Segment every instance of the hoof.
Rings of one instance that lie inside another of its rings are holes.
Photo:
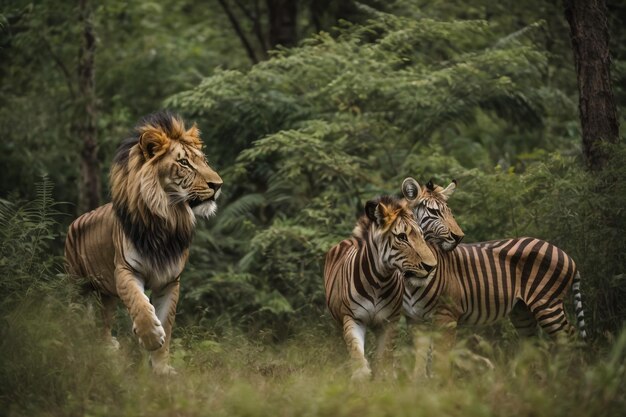
[[[372,374],[370,369],[368,366],[364,366],[360,368],[353,372],[351,379],[354,382],[360,382],[365,381],[370,379]]]
[[[116,351],[120,349],[120,344],[117,339],[118,338],[112,337],[110,337],[108,347],[110,349]]]

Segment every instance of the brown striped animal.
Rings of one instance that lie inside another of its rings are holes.
[[[365,355],[365,335],[367,327],[379,327],[377,358],[382,358],[394,333],[397,322],[402,313],[403,279],[408,278],[425,279],[434,274],[436,265],[435,257],[428,247],[407,203],[403,200],[385,196],[367,202],[365,212],[358,221],[351,238],[344,240],[330,249],[326,256],[324,274],[325,289],[327,306],[335,320],[343,326],[343,335],[354,365],[353,380],[371,376],[371,370]]]
[[[202,149],[202,143],[196,126],[186,129],[181,118],[168,112],[160,112],[144,118],[138,125],[135,136],[125,141],[119,146],[112,165],[110,179],[112,202],[80,216],[70,225],[66,239],[65,252],[67,271],[71,276],[86,278],[90,289],[99,293],[102,301],[105,337],[114,345],[118,345],[111,333],[112,318],[117,298],[121,299],[128,310],[133,322],[133,330],[142,346],[151,352],[151,363],[155,374],[166,374],[175,372],[169,364],[169,346],[179,293],[180,277],[187,259],[196,217],[209,217],[216,212],[216,200],[221,191],[222,179],[208,164]],[[151,301],[143,292],[151,289]]]
[[[437,257],[438,267],[436,273],[424,280],[407,279],[405,283],[404,312],[410,319],[418,321],[430,319],[443,328],[454,329],[458,323],[481,324],[491,323],[508,315],[521,335],[535,334],[538,324],[548,335],[573,334],[575,329],[569,324],[564,311],[564,299],[571,287],[574,295],[576,314],[581,337],[586,338],[585,324],[580,292],[580,275],[572,258],[559,248],[543,240],[527,237],[466,244],[458,244],[459,228],[446,203],[456,186],[451,185],[444,189],[429,182],[426,187],[421,187],[412,177],[403,181],[402,192],[413,208],[418,223],[423,229],[431,248]],[[449,236],[453,236],[459,246],[450,244]]]

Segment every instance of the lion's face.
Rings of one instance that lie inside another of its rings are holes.
[[[174,205],[186,202],[193,211],[196,216],[210,217],[216,210],[217,206],[215,201],[219,196],[221,192],[220,188],[223,182],[221,178],[209,165],[202,151],[194,146],[187,145],[177,141],[172,141],[166,154],[161,159],[159,173],[160,183],[167,194],[171,204]]]
[[[148,222],[153,215],[173,225],[184,218],[192,223],[197,216],[208,217],[216,212],[216,200],[219,195],[223,180],[208,164],[205,156],[202,151],[202,142],[195,124],[186,130],[181,119],[167,112],[162,112],[150,116],[137,128],[138,138],[125,141],[120,146],[111,170],[112,197],[116,210],[129,212],[135,221]]]
[[[185,258],[192,238],[197,216],[208,217],[216,212],[216,199],[221,192],[222,179],[208,164],[202,150],[202,143],[199,130],[194,123],[188,130],[180,117],[167,111],[161,111],[144,117],[136,128],[136,135],[122,142],[119,146],[112,164],[110,177],[112,203],[116,218],[140,259],[144,260],[160,271],[172,271],[180,266]]]

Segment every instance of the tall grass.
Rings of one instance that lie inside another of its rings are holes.
[[[430,416],[434,415],[469,416],[554,416],[623,415],[626,405],[626,330],[612,340],[597,339],[587,347],[558,347],[541,339],[522,343],[503,326],[496,336],[476,340],[470,328],[461,333],[459,348],[449,357],[435,351],[435,363],[444,363],[454,357],[456,366],[449,369],[437,366],[434,377],[413,376],[414,354],[408,330],[401,331],[393,365],[374,367],[375,379],[358,384],[351,382],[346,349],[339,330],[334,328],[329,317],[306,318],[279,341],[261,325],[248,334],[229,326],[188,324],[175,327],[171,361],[180,373],[173,378],[154,377],[148,365],[147,355],[131,335],[128,316],[119,308],[117,332],[122,348],[116,352],[101,341],[95,310],[89,307],[97,300],[86,300],[79,296],[62,274],[59,259],[49,254],[46,242],[59,238],[54,232],[54,210],[50,186],[43,181],[37,201],[20,204],[1,202],[0,219],[1,248],[0,351],[0,415],[17,416],[328,416]],[[471,344],[496,365],[492,372],[463,359],[463,347]]]
[[[100,343],[95,326],[84,308],[43,301],[37,297],[26,301],[11,314],[7,315],[0,345],[0,407],[9,416],[47,415],[132,416],[207,416],[429,416],[436,415],[471,416],[509,415],[522,416],[561,416],[622,415],[626,405],[626,332],[610,347],[593,346],[585,349],[557,347],[542,342],[522,343],[513,348],[501,348],[495,340],[491,355],[496,367],[492,372],[470,367],[457,368],[429,379],[412,377],[413,355],[410,340],[401,337],[396,351],[393,372],[379,372],[372,381],[357,384],[350,381],[346,350],[340,334],[327,326],[302,330],[280,344],[234,332],[217,337],[206,329],[180,328],[175,332],[172,359],[180,374],[168,379],[155,377],[147,365],[147,356],[128,333],[121,335],[122,349],[114,352]]]

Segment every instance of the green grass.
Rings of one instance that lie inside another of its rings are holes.
[[[436,415],[471,416],[511,415],[520,416],[552,416],[623,415],[626,408],[626,332],[614,342],[579,348],[558,348],[542,341],[523,345],[492,336],[481,344],[496,365],[495,371],[481,371],[471,366],[427,379],[412,379],[413,356],[411,344],[405,331],[398,343],[393,371],[378,374],[372,381],[356,384],[351,382],[346,350],[340,335],[325,317],[280,343],[272,342],[271,335],[260,333],[250,337],[231,330],[217,335],[208,328],[178,326],[175,335],[172,362],[180,374],[171,378],[154,377],[147,363],[147,356],[130,335],[124,314],[120,310],[119,338],[123,348],[113,352],[101,343],[91,312],[82,304],[65,305],[53,297],[43,301],[33,294],[19,301],[3,319],[0,337],[0,415],[19,416],[119,416],[207,416],[429,416]]]

